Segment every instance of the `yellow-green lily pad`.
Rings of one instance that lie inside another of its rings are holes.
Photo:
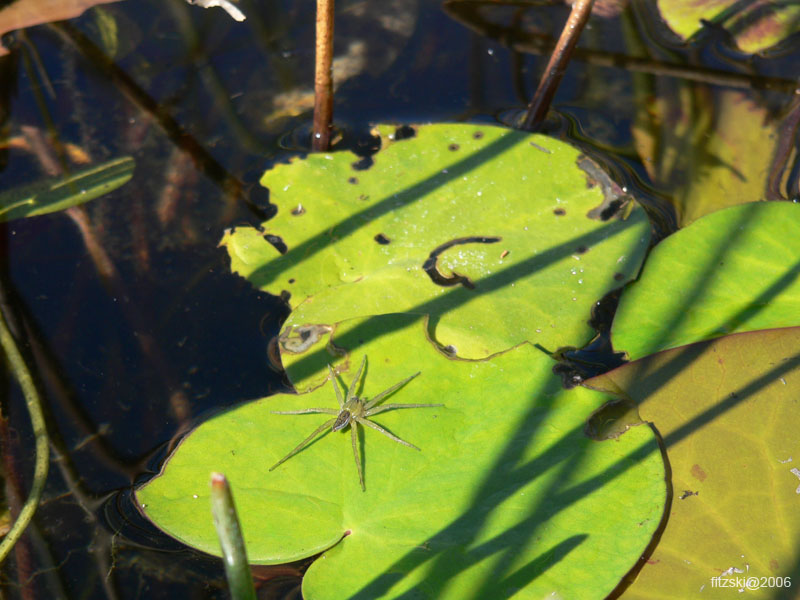
[[[529,340],[551,350],[563,345],[582,346],[594,333],[587,323],[594,302],[636,275],[650,240],[650,227],[643,211],[580,151],[553,138],[484,125],[448,124],[416,127],[412,138],[397,140],[392,127],[378,127],[383,148],[368,161],[347,152],[316,154],[274,167],[262,179],[279,211],[261,230],[239,226],[221,240],[231,257],[232,269],[266,292],[291,294],[292,324],[326,327],[348,318],[397,312],[430,315],[430,337],[453,356],[481,359]]]
[[[625,599],[703,598],[726,599],[746,591],[747,598],[795,598],[800,557],[800,404],[800,327],[738,334],[670,350],[625,365],[609,373],[586,382],[593,388],[624,393],[637,403],[641,418],[653,423],[663,439],[671,469],[673,496],[666,528],[654,552],[631,587],[621,596]]]
[[[368,398],[420,370],[420,374],[387,399],[387,403],[441,403],[445,406],[387,411],[371,419],[419,449],[405,447],[368,428],[359,443],[367,490],[360,487],[349,431],[329,432],[272,471],[268,469],[330,416],[321,414],[283,415],[271,412],[337,406],[331,381],[303,395],[281,394],[246,404],[206,421],[182,440],[160,474],[135,492],[144,513],[165,531],[192,546],[216,554],[219,548],[210,516],[208,478],[210,471],[224,472],[234,491],[250,560],[256,563],[281,563],[322,553],[306,572],[303,584],[303,598],[463,598],[520,597],[604,598],[641,556],[662,519],[666,494],[664,466],[653,431],[645,425],[634,427],[618,438],[595,442],[584,433],[588,417],[608,399],[606,394],[584,389],[562,390],[549,357],[527,343],[485,361],[451,360],[424,340],[424,327],[416,315],[387,315],[335,324],[333,344],[348,354],[340,369],[343,382],[349,384],[365,353],[369,359],[357,394]],[[346,344],[350,332],[364,331],[364,343]],[[311,353],[321,372],[326,361],[322,353]]]

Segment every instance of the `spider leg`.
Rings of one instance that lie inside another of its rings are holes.
[[[343,408],[344,404],[338,382],[335,377],[335,375],[330,364],[329,363],[328,367],[330,379],[332,381],[336,394],[337,400],[339,404],[340,408]]]
[[[420,374],[420,371],[414,374],[395,384],[389,388],[380,393],[371,399],[365,405],[365,409],[368,410],[373,406],[379,402],[384,398],[392,393],[401,387]]]
[[[351,423],[351,435],[354,457],[356,464],[357,468],[362,491],[366,491],[365,486],[362,469],[361,462],[358,451],[357,446],[357,430],[356,423]]]
[[[367,410],[364,414],[364,416],[368,417],[382,412],[387,410],[396,409],[411,408],[434,407],[438,407],[445,406],[442,404],[387,404],[371,409]]]
[[[370,421],[366,419],[357,417],[356,421],[361,424],[376,430],[382,433],[394,441],[406,446],[420,451],[420,448],[403,440],[387,431],[387,430]]]
[[[360,380],[367,358],[365,354],[361,364],[356,374],[351,382],[350,386],[347,393],[347,401],[355,397],[356,388],[359,380]]]
[[[321,425],[311,434],[306,438],[288,454],[277,462],[276,464],[269,468],[269,472],[273,470],[281,464],[298,453],[303,449],[321,432],[332,425],[335,419],[330,419]]]
[[[272,414],[306,414],[317,413],[337,415],[340,413],[334,409],[324,408],[309,408],[305,409],[296,411],[271,411]]]

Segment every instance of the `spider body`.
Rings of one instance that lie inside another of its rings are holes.
[[[333,432],[344,430],[349,425],[351,429],[351,436],[353,451],[362,490],[365,491],[365,486],[361,462],[359,458],[356,428],[359,424],[376,430],[396,442],[419,451],[419,448],[401,439],[375,423],[369,420],[370,416],[389,410],[399,409],[444,406],[440,404],[389,404],[377,406],[382,400],[420,374],[417,372],[368,400],[359,398],[355,394],[356,388],[362,374],[366,361],[366,354],[348,390],[344,399],[331,367],[328,365],[329,377],[333,384],[340,410],[325,408],[312,408],[296,411],[273,411],[274,414],[301,414],[316,413],[336,415],[321,425],[288,454],[269,469],[271,471],[290,458],[301,451],[328,428]]]

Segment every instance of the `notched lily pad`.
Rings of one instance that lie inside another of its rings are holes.
[[[368,428],[359,442],[362,452],[366,492],[361,490],[348,431],[328,433],[272,471],[268,469],[329,417],[320,414],[288,415],[271,412],[337,405],[331,381],[304,395],[281,394],[244,405],[208,420],[184,439],[158,476],[135,492],[146,515],[169,534],[207,552],[218,554],[218,544],[209,513],[208,475],[212,470],[225,473],[234,490],[250,559],[256,563],[281,563],[324,552],[310,567],[303,580],[303,598],[448,598],[489,597],[541,598],[553,593],[562,598],[604,598],[639,558],[662,518],[666,494],[663,464],[652,429],[637,426],[615,440],[596,442],[584,436],[585,418],[606,401],[607,395],[585,389],[563,390],[551,373],[552,360],[528,344],[484,361],[455,361],[441,355],[432,345],[417,343],[425,333],[418,315],[385,315],[335,324],[334,343],[347,352],[347,361],[338,365],[348,383],[366,353],[368,365],[357,394],[368,398],[416,372],[422,373],[387,399],[388,403],[441,403],[445,406],[387,411],[373,418],[378,424],[422,450],[409,449]],[[315,353],[301,360],[313,362],[320,374],[326,368],[324,355]],[[602,569],[586,570],[586,564],[602,564]]]
[[[800,551],[796,540],[800,539],[800,478],[795,467],[800,459],[800,413],[797,399],[800,395],[800,327],[737,334],[666,351],[627,364],[607,374],[587,381],[585,385],[614,392],[621,390],[635,401],[642,419],[653,423],[663,438],[672,473],[674,495],[668,523],[657,547],[623,598],[652,599],[668,597],[681,598],[727,598],[746,586],[748,598],[789,598],[796,581]],[[735,579],[757,578],[755,588],[735,583]],[[791,585],[773,580],[766,585],[759,582],[768,577],[788,577]],[[712,584],[713,577],[721,577],[730,586]]]
[[[316,154],[275,167],[262,178],[279,210],[275,218],[263,224],[263,231],[241,227],[223,237],[234,270],[260,288],[273,293],[290,292],[293,311],[289,325],[334,323],[347,318],[401,312],[431,315],[431,334],[441,347],[455,347],[460,358],[481,359],[529,340],[551,348],[567,345],[582,346],[593,334],[587,323],[593,303],[635,276],[650,240],[650,228],[642,208],[618,196],[609,201],[610,180],[596,166],[590,174],[581,168],[589,160],[574,148],[552,138],[484,125],[431,125],[417,127],[415,137],[398,141],[389,126],[378,127],[383,146],[369,169],[354,174],[352,153]],[[264,234],[280,236],[288,249],[282,256],[262,238]],[[602,184],[587,187],[587,178]]]

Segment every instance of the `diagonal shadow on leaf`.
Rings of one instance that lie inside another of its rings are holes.
[[[419,319],[431,315],[441,315],[472,300],[476,294],[488,294],[509,286],[519,279],[536,272],[572,253],[573,249],[579,245],[591,245],[618,235],[633,225],[626,221],[614,221],[595,231],[569,240],[548,249],[518,264],[499,271],[478,281],[474,290],[455,289],[421,303],[402,312],[419,315]],[[284,365],[293,383],[298,391],[308,389],[307,380],[317,374],[324,374],[324,367],[330,359],[330,354],[324,346],[315,351],[296,356],[284,354]],[[367,341],[375,339],[370,332],[380,331],[384,335],[391,332],[393,328],[375,328],[368,318],[363,324],[349,332],[339,340],[344,347],[354,348]],[[434,322],[428,328],[429,335],[435,340]],[[609,274],[609,287],[613,284],[613,275]],[[291,326],[293,319],[291,314],[287,324]],[[590,318],[587,308],[586,321]],[[306,322],[301,317],[300,322]]]
[[[345,237],[381,216],[396,210],[401,206],[409,205],[434,190],[440,188],[472,171],[482,164],[498,156],[518,144],[523,143],[529,134],[525,132],[510,132],[481,149],[447,167],[447,173],[437,173],[405,189],[386,197],[357,213],[331,225],[329,229],[336,230],[338,240]],[[264,287],[275,279],[288,267],[325,250],[334,241],[326,234],[319,234],[300,244],[287,250],[285,254],[262,266],[247,278],[258,287]]]
[[[726,590],[713,588],[711,577],[729,574],[725,570],[757,576],[797,576],[799,551],[790,533],[797,530],[798,520],[780,521],[779,514],[791,514],[795,488],[782,463],[799,448],[791,435],[793,416],[791,389],[784,386],[795,381],[800,367],[800,354],[796,350],[800,337],[797,327],[739,334],[658,353],[586,382],[596,389],[623,394],[635,400],[644,418],[653,420],[662,433],[678,490],[684,490],[661,542],[650,564],[644,565],[643,574],[624,597],[637,598],[660,597],[666,581],[681,582],[672,588],[678,598],[703,590],[711,598],[724,597]],[[687,542],[697,535],[704,540],[695,545]],[[787,597],[788,591],[777,589],[777,597]],[[791,539],[782,541],[780,533],[787,533]],[[768,597],[767,590],[760,590],[761,597]],[[705,375],[698,381],[698,369]],[[684,414],[692,415],[682,423]]]
[[[710,408],[668,435],[664,440],[664,445],[668,448],[685,439],[709,423],[752,397],[765,387],[793,369],[800,367],[800,355],[795,355],[781,364],[740,389],[724,401]],[[396,571],[408,572],[419,567],[430,559],[436,561],[429,571],[431,580],[439,579],[443,574],[449,578],[456,574],[444,553],[438,557],[423,557],[409,553],[359,592],[356,598],[375,598],[388,592],[395,583]],[[601,487],[607,481],[606,477],[622,474],[629,464],[635,464],[648,456],[654,450],[644,444],[619,461],[612,470],[569,490],[554,495],[554,504],[563,509],[583,495]],[[641,389],[658,388],[678,375],[705,353],[712,342],[704,342],[682,349],[667,365],[648,375],[641,385]],[[458,522],[482,523],[488,515],[481,501],[483,493],[495,498],[491,475],[477,495],[472,507],[459,518]],[[542,456],[534,462],[524,465],[514,472],[514,480],[523,481],[552,466],[553,456]],[[497,576],[503,576],[501,560],[496,571],[485,580],[482,592],[491,591],[493,597],[507,597],[497,595]],[[518,460],[510,445],[491,473],[495,473],[508,461]],[[541,525],[553,514],[537,515],[535,509],[527,520]],[[478,547],[469,554],[475,563],[482,559],[485,548]],[[453,523],[439,532],[436,536],[446,540],[450,529],[456,527],[458,523]],[[509,555],[516,550],[516,546],[500,544],[491,551],[505,547]],[[619,390],[613,385],[602,388],[609,391]],[[535,527],[528,534],[528,541],[535,535]],[[477,593],[474,598],[488,597]],[[564,475],[569,471],[565,466]]]
[[[701,218],[664,241],[653,249],[639,280],[629,286],[622,298],[612,326],[612,342],[617,350],[627,352],[631,359],[637,359],[659,351],[735,332],[798,325],[794,302],[800,290],[797,283],[800,272],[800,249],[798,243],[800,207],[784,202],[758,202],[721,210]],[[671,286],[665,291],[666,281]]]

